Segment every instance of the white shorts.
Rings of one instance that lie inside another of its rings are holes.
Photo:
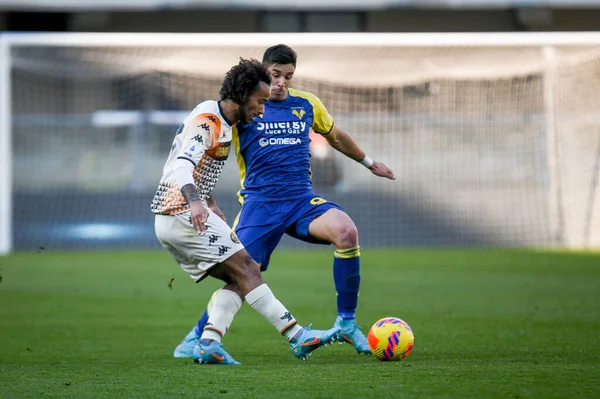
[[[162,246],[166,248],[180,265],[190,276],[193,280],[198,282],[206,277],[209,270],[244,248],[233,231],[225,222],[209,209],[209,215],[206,225],[206,230],[201,236],[196,232],[191,222],[190,211],[171,216],[171,215],[155,215],[155,233]]]

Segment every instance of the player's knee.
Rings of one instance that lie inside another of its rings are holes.
[[[351,222],[342,224],[336,229],[334,241],[334,245],[338,248],[348,248],[357,247],[359,240],[358,231],[355,225]]]
[[[248,253],[245,253],[241,260],[243,273],[250,277],[260,277],[261,275],[260,271],[260,267],[252,258]]]
[[[247,251],[243,250],[237,253],[226,261],[227,266],[230,273],[235,279],[238,284],[244,281],[258,277],[260,278],[260,271],[259,266],[250,256]]]
[[[258,264],[248,255],[243,257],[239,265],[239,273],[237,276],[237,282],[240,288],[240,296],[244,299],[247,294],[256,288],[264,283],[259,268]]]
[[[230,272],[225,268],[223,264],[219,264],[213,268],[208,272],[209,276],[220,280],[226,283],[227,284],[233,284],[234,282],[234,278],[232,277]]]

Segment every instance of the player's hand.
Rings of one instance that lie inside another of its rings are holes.
[[[209,209],[213,211],[216,215],[224,221],[226,221],[226,218],[224,214],[221,210],[216,203],[216,201],[212,201],[214,202],[209,205]]]
[[[374,161],[370,168],[369,169],[374,175],[387,178],[391,180],[395,180],[396,178],[393,171],[383,163],[381,162]]]
[[[195,230],[199,234],[203,234],[206,230],[206,226],[205,224],[208,219],[209,213],[207,209],[203,205],[201,201],[195,201],[190,204],[191,218],[191,222]]]

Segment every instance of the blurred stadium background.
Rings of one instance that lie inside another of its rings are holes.
[[[409,38],[396,46],[297,46],[300,56],[295,86],[318,94],[341,127],[348,131],[372,157],[390,163],[399,176],[395,183],[378,181],[360,166],[313,142],[315,191],[341,204],[356,221],[364,247],[441,246],[471,246],[596,247],[600,245],[600,201],[596,195],[600,125],[596,115],[600,99],[600,57],[597,39],[577,35],[570,44],[552,47],[552,58],[542,42],[538,45],[474,45],[469,41],[485,37],[492,32],[512,33],[510,40],[538,31],[594,31],[600,27],[600,9],[596,1],[350,0],[272,2],[264,0],[82,1],[0,0],[0,29],[16,43],[9,48],[10,87],[10,125],[0,132],[13,157],[10,163],[12,189],[4,192],[2,234],[8,237],[7,220],[13,221],[8,246],[16,250],[116,248],[157,248],[149,206],[175,129],[183,117],[198,102],[216,97],[222,73],[241,55],[259,57],[268,45],[300,38],[294,33],[381,33],[440,32],[432,41],[448,39],[455,44],[414,46]],[[153,45],[151,37],[132,39],[123,33],[117,40],[131,45],[70,45],[57,37],[23,36],[19,32],[113,32],[165,33],[240,33],[240,45],[209,47],[188,37],[185,44]],[[234,193],[239,188],[236,163],[232,158],[215,194],[230,221],[239,210]],[[286,33],[281,39],[254,39],[257,33]],[[296,249],[305,245],[286,238],[282,246]],[[449,32],[470,32],[474,35],[452,36]]]

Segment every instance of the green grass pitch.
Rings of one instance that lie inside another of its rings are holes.
[[[217,366],[195,365],[188,359],[172,359],[172,351],[200,315],[213,290],[221,284],[214,280],[195,285],[165,252],[60,252],[20,253],[0,258],[0,397],[122,398],[179,397],[251,398],[600,398],[600,254],[491,250],[364,250],[362,260],[362,285],[357,319],[365,331],[378,319],[385,316],[398,316],[410,324],[416,334],[413,353],[401,362],[380,362],[369,356],[358,356],[349,345],[335,345],[316,351],[308,362],[294,359],[284,338],[264,319],[245,304],[225,339],[225,346],[243,366]],[[330,251],[299,252],[279,252],[275,256],[265,277],[271,288],[302,324],[314,323],[315,328],[330,328],[336,315]]]

